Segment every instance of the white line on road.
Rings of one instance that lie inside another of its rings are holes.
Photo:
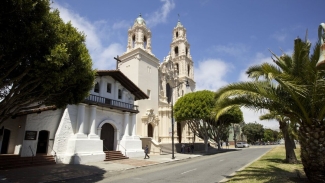
[[[197,169],[191,169],[193,170],[189,170],[185,172],[184,172],[180,174],[184,174],[195,170]]]

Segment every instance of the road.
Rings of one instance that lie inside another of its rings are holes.
[[[129,170],[117,172],[112,172],[104,174],[104,179],[99,182],[126,183],[148,183],[185,182],[183,183],[194,182],[214,183],[220,181],[256,159],[272,148],[266,146],[262,148],[249,148],[236,151],[218,154],[204,156],[186,160],[173,162]]]

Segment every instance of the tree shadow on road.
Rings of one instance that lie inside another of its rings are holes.
[[[73,182],[77,179],[83,181],[77,181],[78,183],[89,182],[94,182],[102,180],[103,176],[106,171],[95,166],[83,165],[59,164],[54,165],[40,166],[21,168],[4,170],[0,171],[1,178],[0,182],[17,182],[21,183],[42,182]]]

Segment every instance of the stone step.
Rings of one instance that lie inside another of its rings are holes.
[[[110,161],[123,159],[127,159],[129,158],[125,156],[120,152],[122,151],[104,151],[106,155],[106,159],[103,161]]]

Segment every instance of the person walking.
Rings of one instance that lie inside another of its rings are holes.
[[[191,152],[193,155],[194,149],[194,144],[191,144]]]
[[[150,158],[148,154],[149,150],[148,145],[146,145],[145,149],[144,153],[145,151],[145,155],[144,159],[146,159],[147,156],[149,160],[149,158]]]

